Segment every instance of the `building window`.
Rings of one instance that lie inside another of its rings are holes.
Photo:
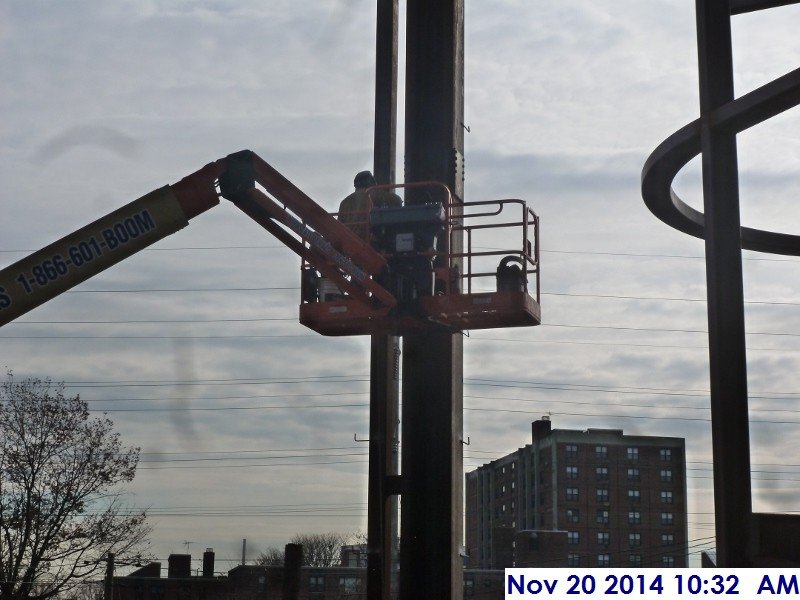
[[[474,597],[474,580],[471,578],[464,578],[464,597]]]
[[[565,458],[576,458],[578,453],[578,446],[573,444],[567,444],[565,447]]]
[[[574,487],[566,487],[566,499],[572,501],[577,501],[579,498],[579,492],[578,488]]]
[[[603,509],[598,509],[596,513],[596,522],[599,524],[608,524],[610,520],[609,510]]]
[[[629,557],[629,562],[630,566],[635,567],[641,567],[642,563],[642,556],[639,554],[630,554]]]
[[[661,541],[662,545],[667,546],[673,545],[674,543],[674,535],[672,534],[662,534],[661,537]]]
[[[631,502],[639,502],[641,499],[641,494],[639,489],[629,489],[628,492],[628,500]]]
[[[309,578],[309,592],[317,592],[321,593],[325,591],[325,580],[324,576],[318,575],[311,575]]]
[[[607,446],[599,445],[595,447],[595,456],[597,459],[606,460],[608,457],[608,450]]]
[[[570,553],[567,558],[568,558],[568,566],[571,567],[579,567],[580,565],[580,554]]]
[[[637,532],[634,532],[629,534],[629,546],[633,547],[636,546],[640,546],[641,544],[641,534]]]
[[[597,567],[610,567],[611,561],[610,554],[597,554]]]
[[[608,488],[602,487],[604,488],[596,488],[596,500],[599,502],[609,502],[609,492]]]
[[[576,545],[580,543],[580,533],[577,531],[568,531],[568,537],[567,535],[568,544],[572,545]]]
[[[638,460],[639,458],[639,451],[638,447],[628,447],[626,450],[626,455],[628,460]]]
[[[600,545],[606,546],[610,544],[610,532],[597,532],[597,543]]]
[[[578,467],[576,466],[567,466],[565,469],[566,475],[566,479],[578,479]]]
[[[668,448],[664,448],[660,449],[660,459],[663,461],[671,461],[672,457],[672,450]]]
[[[359,586],[359,578],[351,576],[345,576],[339,578],[339,588],[340,594],[345,594],[356,595],[360,593]]]
[[[579,518],[579,509],[566,509],[566,521],[569,523],[578,523],[580,519]]]
[[[595,472],[596,470],[596,476],[597,480],[608,480],[609,476],[609,472],[608,467],[596,467]]]
[[[664,525],[672,525],[674,522],[674,517],[673,513],[669,512],[662,512],[661,515],[661,524]]]
[[[673,495],[672,491],[661,491],[660,496],[662,504],[663,503],[668,504],[672,504],[673,502]]]
[[[640,479],[640,472],[639,468],[628,468],[627,471],[627,477],[628,481],[639,481]]]
[[[664,555],[666,556],[662,556],[662,566],[667,567],[674,567],[675,565],[675,559],[674,557],[669,555]]]
[[[662,469],[660,472],[660,477],[662,482],[672,482],[673,477],[672,474],[672,470],[670,469]]]
[[[640,511],[629,511],[628,516],[628,523],[631,524],[640,524],[641,522],[641,515]]]

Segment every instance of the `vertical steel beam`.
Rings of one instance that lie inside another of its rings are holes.
[[[376,57],[375,110],[374,153],[374,173],[378,183],[395,183],[397,104],[398,60],[398,40],[399,0],[377,0]]]
[[[405,336],[403,345],[402,420],[402,485],[400,599],[435,598],[439,600],[460,600],[463,596],[463,572],[460,551],[463,535],[462,385],[463,349],[461,335],[433,329],[425,333]],[[463,198],[463,100],[464,0],[407,0],[407,13],[405,151],[406,181],[434,180],[446,183],[459,199]],[[426,200],[406,193],[407,205]],[[460,249],[460,240],[454,240],[453,249]]]
[[[387,488],[387,476],[398,473],[397,446],[397,426],[399,415],[399,367],[398,363],[399,340],[396,336],[373,335],[371,339],[368,522],[367,600],[387,600],[391,598],[393,555],[396,546],[397,510],[397,496],[393,496]],[[380,184],[395,183],[397,102],[398,32],[398,0],[377,0],[375,100],[374,159],[373,171]]]
[[[720,567],[751,567],[752,556],[750,535],[752,517],[746,356],[737,156],[735,133],[713,128],[708,113],[734,99],[733,72],[729,0],[696,0],[699,60],[702,157],[705,221],[706,267],[709,331],[710,375],[717,555]]]

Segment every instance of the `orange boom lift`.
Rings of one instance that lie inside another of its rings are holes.
[[[541,321],[539,301],[539,219],[523,200],[511,199],[456,203],[446,185],[431,182],[389,186],[394,188],[423,187],[430,198],[429,204],[374,209],[359,216],[359,225],[369,232],[369,240],[362,239],[250,150],[242,151],[211,163],[180,181],[152,192],[0,271],[0,327],[126,258],[188,225],[189,220],[219,204],[219,196],[225,197],[301,257],[300,323],[324,335],[368,335],[385,332],[400,335],[433,326],[456,330],[538,325]],[[450,239],[456,231],[463,231],[466,242],[464,252],[451,252]],[[515,239],[516,247],[507,247],[509,239]]]

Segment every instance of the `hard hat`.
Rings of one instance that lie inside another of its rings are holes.
[[[357,188],[364,188],[376,185],[376,180],[371,171],[361,171],[355,176],[354,181],[354,186]]]

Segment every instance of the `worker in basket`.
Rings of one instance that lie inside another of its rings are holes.
[[[382,189],[367,191],[369,188],[377,185],[376,179],[370,171],[361,171],[355,176],[354,181],[355,190],[341,201],[338,216],[339,220],[350,228],[355,234],[366,242],[370,243],[369,222],[369,214],[372,208],[383,207],[398,207],[402,205],[402,201],[400,197],[388,190]]]

